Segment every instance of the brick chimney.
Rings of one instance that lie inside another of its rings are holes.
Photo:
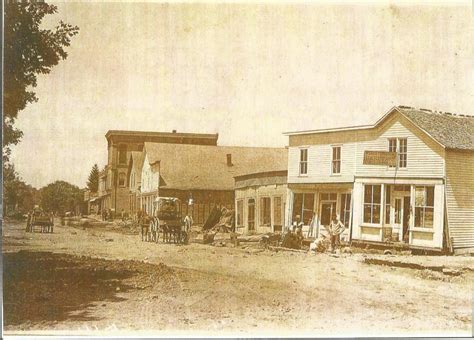
[[[173,133],[177,133],[177,130],[173,129],[172,132]]]

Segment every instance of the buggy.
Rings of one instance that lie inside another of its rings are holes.
[[[26,229],[26,232],[34,232],[35,226],[38,226],[41,233],[53,233],[54,223],[53,215],[45,213],[41,211],[36,210],[28,214]]]
[[[161,233],[163,242],[170,243],[170,242],[179,243],[186,243],[188,237],[186,228],[184,228],[181,216],[181,202],[178,198],[170,197],[157,197],[154,202],[153,210],[153,214],[150,218],[149,229],[148,228],[149,235],[152,241],[158,242]]]

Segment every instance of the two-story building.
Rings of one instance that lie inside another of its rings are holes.
[[[217,146],[218,134],[183,133],[179,133],[174,130],[171,132],[156,132],[134,131],[110,130],[106,134],[108,149],[108,160],[103,174],[105,182],[105,187],[100,198],[104,208],[111,209],[119,213],[123,210],[130,213],[130,190],[127,178],[130,156],[132,152],[142,152],[143,148],[145,142],[160,143],[166,143],[187,144]]]
[[[312,237],[325,232],[325,227],[338,215],[347,228],[344,237],[348,240],[363,242],[401,242],[412,248],[420,248],[441,250],[468,251],[474,249],[474,117],[401,106],[391,109],[373,125],[286,133],[289,137],[287,212],[286,225],[290,225],[296,215],[301,215],[307,230],[314,230]]]
[[[214,206],[224,206],[230,209],[234,209],[234,177],[248,173],[249,169],[259,172],[264,172],[287,166],[287,150],[282,148],[216,146],[152,143],[145,143],[144,150],[140,189],[141,208],[149,214],[153,212],[153,203],[158,196],[175,197],[180,199],[183,205],[182,210],[184,214],[190,214],[196,224],[203,224],[212,210]],[[193,205],[187,204],[191,200]]]

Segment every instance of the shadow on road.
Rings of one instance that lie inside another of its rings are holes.
[[[125,299],[116,296],[118,292],[122,293],[132,288],[121,281],[135,275],[134,271],[124,268],[124,266],[111,261],[44,252],[37,252],[22,251],[15,253],[3,253],[4,267],[4,326],[15,325],[22,323],[30,323],[67,320],[76,321],[83,321],[96,320],[96,318],[89,316],[86,310],[93,302],[102,301],[121,301]]]

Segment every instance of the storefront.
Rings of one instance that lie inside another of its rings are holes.
[[[443,245],[444,203],[444,185],[441,180],[407,181],[399,181],[395,184],[375,179],[357,179],[354,185],[354,215],[352,236],[353,240],[371,241],[388,243],[399,242],[415,247],[424,247],[441,249]]]
[[[474,141],[471,136],[474,131],[474,117],[464,116],[400,106],[391,109],[373,125],[285,133],[289,136],[288,159],[288,189],[285,227],[289,229],[295,221],[301,219],[304,225],[305,236],[318,237],[325,233],[326,227],[336,215],[347,226],[342,238],[354,242],[389,244],[397,243],[408,248],[420,248],[464,253],[474,251]]]
[[[289,185],[288,200],[289,209],[288,214],[287,226],[291,227],[293,223],[299,218],[303,223],[303,234],[307,237],[312,237],[316,238],[322,235],[327,235],[327,228],[333,219],[339,217],[346,229],[341,236],[341,240],[349,241],[351,226],[352,183],[341,183],[339,184],[324,184],[302,185],[295,184]]]

